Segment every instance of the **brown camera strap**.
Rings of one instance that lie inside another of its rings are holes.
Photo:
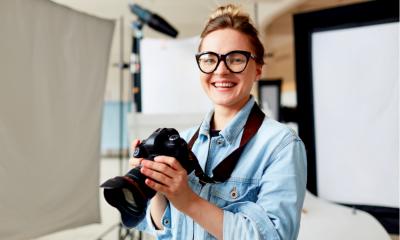
[[[244,127],[244,131],[241,139],[240,146],[236,149],[221,162],[213,169],[213,177],[210,177],[205,174],[198,162],[197,159],[194,162],[194,166],[195,174],[199,179],[202,184],[209,183],[223,182],[227,180],[231,175],[246,145],[252,137],[256,134],[262,123],[264,119],[265,115],[261,110],[257,104],[255,103],[251,110],[250,114],[248,118]],[[198,137],[200,128],[195,132],[195,133],[188,143],[188,146],[191,150],[193,146]]]

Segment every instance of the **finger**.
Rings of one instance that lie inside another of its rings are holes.
[[[141,160],[142,162],[143,158],[130,158],[129,161],[129,165],[133,167],[137,167],[137,166],[141,165]]]
[[[143,160],[141,164],[145,167],[153,170],[164,174],[171,178],[176,175],[176,174],[175,170],[168,165],[164,163],[155,162],[150,160]]]
[[[135,148],[140,144],[140,140],[139,139],[135,139],[131,144],[131,153],[130,157],[131,156],[129,160],[129,165],[133,167],[136,167],[140,165],[141,160],[143,160],[143,158],[135,158],[132,156],[134,151],[135,151]]]
[[[133,140],[133,142],[131,144],[131,149],[133,150],[139,145],[141,141],[138,139],[137,139]]]
[[[165,193],[167,189],[167,187],[151,179],[147,178],[145,181],[145,184],[157,192],[161,193]]]
[[[150,178],[154,181],[156,181],[161,184],[163,185],[167,185],[168,186],[171,182],[171,178],[168,176],[162,173],[158,172],[146,167],[142,167],[140,170],[142,174],[143,174],[149,178]]]
[[[182,170],[183,168],[179,162],[179,161],[174,158],[175,157],[163,156],[158,156],[154,158],[154,160],[155,162],[164,163],[168,165],[175,170]]]

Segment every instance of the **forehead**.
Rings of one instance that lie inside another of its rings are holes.
[[[230,29],[221,29],[212,32],[207,35],[203,38],[200,51],[211,51],[222,54],[235,50],[243,50],[251,52],[252,48],[248,36],[236,30]]]

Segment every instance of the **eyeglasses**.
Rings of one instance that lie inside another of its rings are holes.
[[[233,73],[240,73],[244,71],[251,57],[253,60],[257,57],[246,51],[237,50],[224,54],[218,54],[214,52],[209,51],[196,54],[196,59],[199,69],[204,73],[209,74],[215,71],[218,67],[221,61],[223,61],[228,70]]]

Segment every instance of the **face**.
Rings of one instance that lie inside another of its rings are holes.
[[[213,103],[216,108],[224,108],[237,111],[241,109],[248,100],[254,82],[260,79],[262,66],[256,63],[254,59],[250,58],[248,63],[244,71],[240,73],[231,73],[222,60],[216,70],[211,74],[201,73],[200,77],[202,86],[204,90]],[[204,37],[201,46],[200,52],[211,51],[220,54],[225,54],[236,50],[247,51],[254,55],[254,51],[247,36],[233,29],[221,29],[210,33]]]

